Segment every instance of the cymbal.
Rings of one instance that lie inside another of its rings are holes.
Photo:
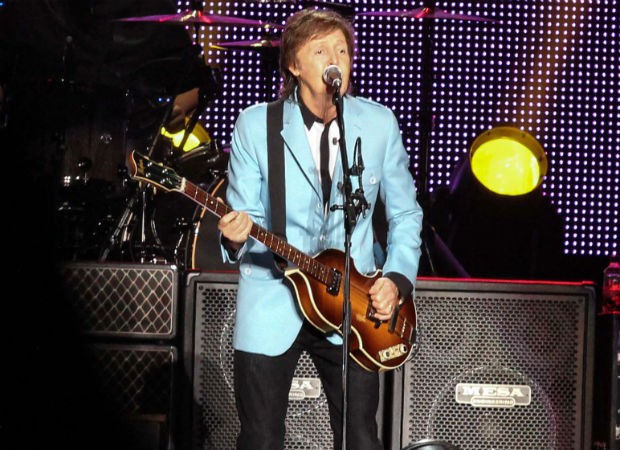
[[[354,14],[355,8],[353,5],[336,2],[331,2],[312,0],[258,0],[262,3],[288,3],[297,4],[305,8],[314,6],[322,8],[329,9],[339,12],[342,16],[349,16]]]
[[[198,10],[188,10],[180,13],[168,15],[153,15],[137,17],[132,17],[117,19],[118,21],[131,22],[147,22],[170,23],[192,24],[203,25],[240,25],[279,29],[285,28],[281,25],[273,24],[261,21],[230,16],[210,14],[206,14]]]
[[[233,41],[226,42],[222,42],[210,45],[211,48],[223,50],[228,49],[253,50],[270,49],[277,49],[280,45],[280,39],[259,39],[257,40]]]
[[[315,6],[334,10],[338,12],[344,16],[350,16],[354,15],[354,6],[346,4],[329,2],[309,0],[302,0],[296,2],[303,4],[304,7],[309,6]]]
[[[410,10],[392,11],[376,11],[359,13],[356,15],[377,16],[387,16],[408,17],[420,19],[448,19],[482,21],[490,21],[497,22],[497,20],[478,16],[469,15],[455,14],[439,8],[433,7],[422,7]]]

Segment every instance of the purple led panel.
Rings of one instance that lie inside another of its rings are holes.
[[[564,250],[565,254],[603,256],[618,250],[620,197],[620,47],[618,1],[576,1],[514,0],[502,2],[436,2],[436,7],[449,13],[496,19],[497,22],[437,18],[432,20],[392,15],[360,15],[366,12],[419,10],[425,2],[397,1],[343,1],[334,3],[349,6],[358,38],[358,50],[353,80],[358,93],[385,104],[394,110],[400,122],[405,144],[411,156],[411,166],[419,184],[425,181],[429,194],[448,184],[457,163],[467,156],[471,143],[477,135],[497,125],[514,125],[529,132],[538,139],[547,153],[549,169],[542,188],[565,221]],[[202,119],[207,129],[222,147],[228,144],[236,116],[241,109],[256,102],[275,98],[278,89],[277,60],[269,59],[269,53],[253,49],[218,50],[211,47],[217,43],[273,38],[255,27],[220,25],[200,28],[200,41],[204,48],[206,63],[222,70],[223,92],[205,111]],[[304,6],[304,0],[290,1],[274,0],[253,2],[237,1],[205,2],[205,12],[282,24],[288,15]],[[190,1],[180,1],[179,10],[191,8]]]

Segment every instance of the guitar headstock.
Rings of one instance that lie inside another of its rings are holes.
[[[134,150],[129,152],[127,159],[130,176],[134,179],[140,180],[152,184],[161,189],[167,191],[178,190],[182,190],[183,178],[179,175],[171,168],[150,159]]]

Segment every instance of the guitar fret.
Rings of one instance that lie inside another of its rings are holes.
[[[320,279],[320,270],[317,270],[320,266],[312,259],[309,264],[308,268],[308,272],[312,274],[315,278]]]
[[[321,276],[321,280],[326,281],[327,281],[327,272],[328,272],[326,267],[324,266],[322,267],[320,272]]]
[[[300,262],[300,265],[303,266],[305,272],[309,273],[309,274],[314,276],[314,274],[311,268],[312,265],[308,258],[303,255],[302,256],[302,262]]]
[[[313,259],[309,271],[313,273],[315,276],[316,277],[322,281],[323,281],[321,276],[320,269],[321,269],[320,266],[317,261]]]
[[[261,237],[261,229],[258,225],[253,223],[251,227],[250,235],[251,234],[256,239],[260,242],[262,242]]]

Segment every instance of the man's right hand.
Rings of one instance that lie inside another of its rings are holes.
[[[249,236],[253,223],[249,216],[246,212],[235,211],[231,211],[220,218],[218,222],[218,229],[222,234],[225,239],[225,244],[235,251],[242,247]]]

